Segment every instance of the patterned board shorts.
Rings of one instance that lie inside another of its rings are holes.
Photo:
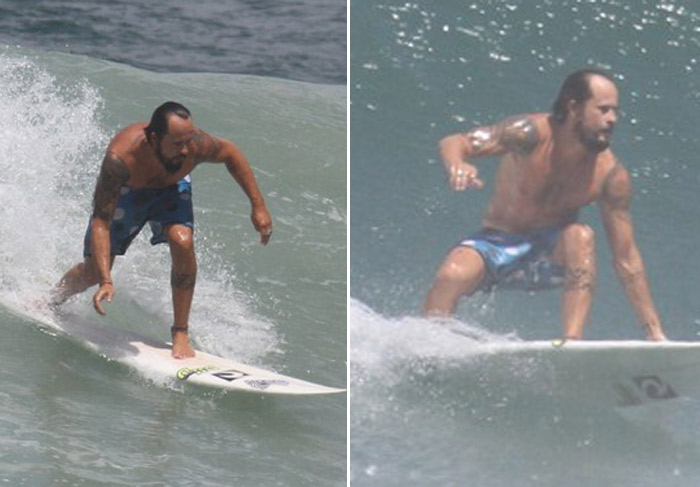
[[[473,248],[481,255],[486,265],[486,276],[477,290],[489,291],[496,287],[500,289],[519,289],[531,291],[549,289],[562,285],[564,281],[564,268],[551,261],[551,256],[562,229],[558,227],[538,230],[522,234],[508,234],[500,231],[485,229],[468,236],[457,245]]]
[[[133,240],[139,233],[145,224],[149,223],[152,232],[151,245],[168,242],[164,231],[169,224],[183,224],[194,229],[191,180],[188,175],[176,184],[166,188],[158,189],[134,189],[123,185],[110,227],[111,255],[124,255]],[[91,241],[91,217],[84,239],[84,256],[88,258],[91,254],[90,245]]]

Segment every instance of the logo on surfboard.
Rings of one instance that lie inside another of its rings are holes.
[[[274,385],[284,386],[288,386],[289,382],[285,380],[274,379],[270,380],[245,380],[244,382],[254,389],[264,390]]]
[[[651,401],[666,400],[678,397],[674,389],[657,375],[643,375],[633,377],[631,382],[635,387],[631,387],[618,383],[613,385],[619,396],[618,401],[620,407],[631,406],[643,404],[644,402]]]
[[[194,375],[199,375],[213,371],[218,369],[218,367],[213,365],[202,366],[204,367],[190,368],[187,367],[179,369],[176,373],[176,377],[181,380],[185,380]],[[211,375],[226,381],[231,382],[242,378],[249,375],[245,373],[234,369],[229,369],[223,370],[211,374]]]
[[[237,370],[231,369],[226,370],[222,371],[212,374],[212,375],[224,380],[231,382],[239,379],[248,375],[248,374]]]
[[[243,381],[252,388],[260,390],[265,390],[272,386],[290,386],[289,381],[281,379],[248,379]],[[194,375],[199,375],[211,372],[219,368],[212,365],[207,366],[192,368],[182,368],[177,371],[176,375],[178,379],[185,380]],[[229,382],[232,382],[249,376],[249,374],[233,369],[227,369],[212,373],[210,375]]]
[[[211,365],[207,366],[195,368],[183,368],[179,369],[176,373],[176,377],[181,380],[186,380],[191,376],[196,374],[199,375],[208,372],[217,368],[216,366]]]

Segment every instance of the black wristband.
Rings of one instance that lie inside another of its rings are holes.
[[[188,326],[172,326],[170,329],[172,334],[178,331],[184,331],[186,332],[188,330]]]

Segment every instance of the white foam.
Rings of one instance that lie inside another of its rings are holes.
[[[432,365],[456,361],[464,361],[484,353],[484,344],[509,343],[520,340],[512,334],[504,335],[492,333],[477,325],[453,320],[433,320],[416,317],[388,318],[377,313],[359,301],[351,299],[349,309],[350,353],[354,377],[356,372],[359,380],[366,375],[374,376],[381,375],[384,381],[390,380],[391,370],[396,370],[396,380],[401,380],[408,365],[412,367],[428,359]]]
[[[81,234],[89,199],[84,193],[87,183],[93,180],[99,163],[98,151],[108,138],[97,120],[102,101],[98,91],[85,82],[69,86],[60,85],[55,78],[28,58],[0,55],[0,103],[4,108],[0,113],[0,151],[4,155],[0,160],[0,216],[3,222],[3,231],[0,237],[0,288],[5,292],[11,291],[25,297],[47,289],[70,259],[76,257],[76,236]]]

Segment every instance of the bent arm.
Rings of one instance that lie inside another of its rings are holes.
[[[536,122],[532,115],[521,115],[508,118],[494,125],[477,128],[469,132],[450,135],[441,140],[439,146],[439,152],[451,186],[454,190],[463,190],[469,187],[479,188],[483,187],[483,183],[478,177],[477,168],[468,161],[472,158],[476,158],[503,154],[510,152],[521,154],[526,154],[532,151],[539,142],[540,137]]]
[[[630,174],[617,162],[606,179],[600,201],[601,214],[613,255],[614,268],[637,317],[644,326],[647,338],[654,340],[666,340],[661,322],[654,304],[649,287],[642,257],[635,240],[633,224],[630,212],[631,190]]]
[[[261,235],[261,243],[266,244],[270,237],[272,230],[272,222],[263,197],[258,185],[252,169],[245,156],[232,142],[214,137],[198,129],[194,140],[197,147],[197,160],[224,163],[227,169],[245,193],[251,204],[252,210],[251,219],[255,228]]]
[[[251,167],[243,153],[232,143],[227,141],[222,141],[222,147],[221,154],[227,169],[248,197],[253,208],[260,207],[265,207],[265,202]]]

